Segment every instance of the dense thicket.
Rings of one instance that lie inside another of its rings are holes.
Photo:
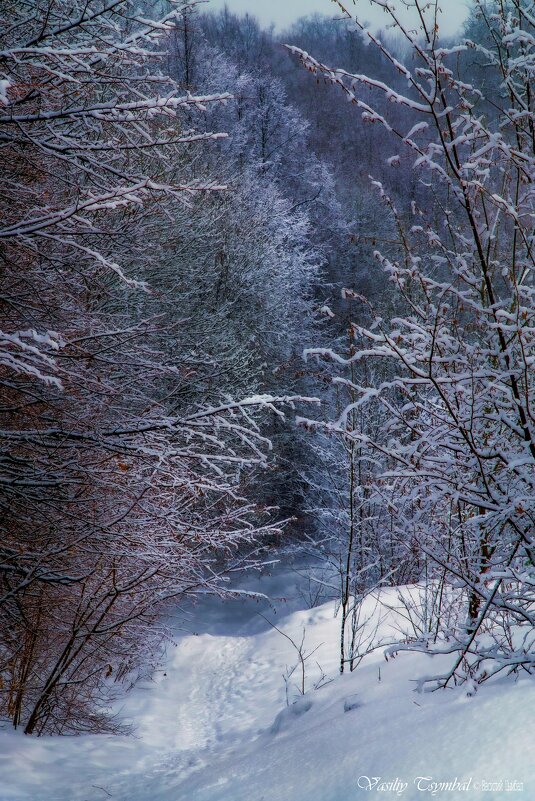
[[[3,5],[1,57],[0,154],[3,186],[1,244],[1,413],[2,417],[0,607],[0,712],[27,733],[70,732],[115,726],[109,715],[113,698],[155,664],[163,635],[158,621],[170,600],[202,592],[224,592],[228,568],[252,563],[259,538],[278,533],[280,514],[252,504],[250,482],[255,469],[265,468],[270,443],[255,419],[260,408],[271,430],[284,402],[272,403],[272,393],[284,384],[275,374],[299,349],[309,315],[309,300],[321,257],[308,242],[309,220],[268,174],[266,156],[252,149],[254,101],[245,114],[228,90],[241,82],[255,83],[214,50],[196,54],[205,73],[184,78],[184,57],[175,46],[186,33],[191,11],[186,4],[154,23],[131,2],[43,3]],[[283,116],[284,100],[277,85],[272,90]]]
[[[354,524],[353,504],[375,517],[387,510],[395,543],[413,563],[423,584],[424,599],[407,612],[414,632],[400,648],[424,648],[429,654],[451,655],[445,671],[422,680],[422,686],[442,687],[469,678],[474,686],[500,672],[532,671],[534,662],[534,589],[533,494],[535,467],[533,360],[535,355],[533,320],[535,139],[532,89],[535,60],[535,23],[530,2],[477,2],[466,33],[472,36],[453,48],[442,45],[437,5],[415,2],[421,21],[418,33],[408,29],[393,9],[380,2],[407,43],[409,57],[402,60],[356,18],[357,27],[405,80],[406,88],[399,92],[395,82],[378,82],[373,76],[327,66],[299,48],[293,48],[307,68],[338,88],[362,114],[389,135],[390,165],[395,170],[407,153],[420,185],[424,203],[413,197],[408,211],[377,181],[376,188],[397,230],[398,254],[392,255],[379,243],[374,255],[396,290],[398,298],[395,314],[355,293],[350,294],[365,313],[350,326],[353,349],[324,348],[311,351],[335,364],[335,384],[346,389],[346,402],[332,423],[308,423],[337,436],[369,475],[375,509],[359,487],[349,494],[350,522],[346,527],[346,572],[357,577],[362,548],[373,544],[367,517],[362,541]],[[347,635],[342,631],[342,666],[347,638],[351,662],[353,638],[350,626]],[[386,97],[392,106],[386,114],[374,97]],[[338,3],[347,20],[353,19],[349,9]]]

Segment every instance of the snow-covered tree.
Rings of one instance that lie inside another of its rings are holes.
[[[381,480],[390,484],[392,499],[399,498],[393,513],[399,540],[408,548],[415,540],[437,580],[445,578],[465,598],[465,613],[432,648],[437,632],[424,632],[422,642],[405,645],[453,655],[450,670],[424,681],[439,687],[470,675],[477,683],[500,671],[533,670],[535,547],[533,539],[535,463],[534,384],[534,201],[535,155],[533,89],[535,54],[535,24],[530,1],[475,2],[477,17],[488,32],[484,45],[471,39],[451,48],[441,45],[438,3],[411,2],[420,19],[420,30],[409,30],[389,3],[376,0],[407,43],[409,57],[402,62],[341,2],[338,7],[405,80],[406,91],[368,76],[326,66],[296,47],[291,48],[309,69],[338,87],[367,121],[388,132],[393,146],[387,160],[393,170],[407,152],[419,176],[426,203],[414,202],[408,214],[399,209],[379,181],[375,186],[399,230],[399,255],[394,257],[376,249],[375,256],[399,295],[398,313],[387,317],[361,298],[372,317],[372,325],[354,324],[358,345],[355,355],[345,359],[330,349],[317,350],[317,354],[350,364],[368,360],[377,366],[375,383],[361,377],[351,385],[356,397],[330,427],[341,432],[353,410],[380,407],[389,420],[381,437],[355,431],[354,440],[371,454],[383,457],[385,468]],[[471,76],[458,71],[458,54],[481,52],[501,91],[492,116],[484,114],[484,95]],[[373,102],[376,95],[387,98],[394,112],[386,114]],[[411,118],[407,126],[400,125],[395,109],[404,107]]]
[[[28,734],[75,732],[115,726],[107,715],[112,698],[154,664],[162,639],[158,616],[172,598],[225,590],[228,565],[250,564],[257,537],[280,530],[246,496],[247,475],[265,465],[269,443],[253,418],[260,407],[280,415],[279,405],[265,394],[233,401],[217,374],[208,390],[204,379],[218,361],[187,335],[187,273],[172,285],[163,255],[168,230],[194,228],[202,250],[203,197],[224,191],[226,184],[211,178],[200,148],[216,144],[225,135],[204,130],[194,122],[212,105],[230,101],[229,92],[193,95],[166,74],[167,41],[185,12],[184,4],[159,22],[147,18],[128,0],[42,3],[9,3],[2,8],[0,80],[1,254],[0,416],[2,420],[0,586],[0,712]]]

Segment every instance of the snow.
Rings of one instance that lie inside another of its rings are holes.
[[[8,90],[11,86],[11,82],[5,78],[0,80],[0,102],[4,105],[8,105],[9,103]]]
[[[416,694],[414,680],[429,672],[431,659],[424,654],[404,653],[386,662],[382,647],[372,652],[352,674],[337,675],[338,626],[332,602],[306,610],[296,573],[287,567],[250,579],[240,587],[246,593],[225,603],[205,596],[192,611],[177,613],[174,638],[165,665],[153,682],[136,689],[124,704],[121,715],[136,722],[136,737],[91,736],[35,739],[6,731],[0,732],[0,801],[195,801],[345,801],[366,796],[368,783],[384,797],[484,799],[490,801],[511,797],[503,782],[522,782],[524,790],[515,796],[526,800],[535,797],[535,687],[531,679],[489,681],[470,697],[466,686],[436,693]],[[371,619],[371,629],[387,642],[405,626],[397,589],[389,589],[366,599],[364,611]],[[295,689],[290,689],[290,707],[286,706],[283,675],[296,661],[296,651],[287,639],[267,624],[266,617],[298,644],[305,630],[305,650],[318,649],[307,665],[306,681],[310,689],[324,671],[333,681],[300,697]],[[466,792],[441,789],[440,782],[471,782]],[[246,594],[252,589],[271,597],[271,601]],[[402,590],[414,597],[415,587]]]

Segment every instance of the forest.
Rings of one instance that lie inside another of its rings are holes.
[[[389,764],[359,767],[347,755],[329,769],[329,784],[304,787],[299,769],[288,785],[250,784],[213,749],[188,784],[158,790],[157,770],[145,788],[96,782],[75,787],[83,757],[69,743],[128,743],[138,737],[134,706],[171,673],[170,652],[180,660],[175,703],[220,679],[223,662],[209,671],[210,643],[198,652],[186,629],[200,641],[228,634],[251,606],[247,661],[236,665],[237,676],[260,664],[244,688],[250,710],[231,713],[250,740],[264,704],[271,737],[308,738],[310,712],[342,692],[344,727],[360,705],[347,690],[392,681],[392,698],[409,691],[412,705],[428,704],[428,740],[437,715],[448,722],[454,698],[489,704],[497,714],[466,735],[471,761],[505,744],[510,776],[473,776],[470,798],[509,799],[508,780],[535,787],[533,722],[518,723],[533,698],[535,660],[535,4],[532,0],[473,0],[458,36],[442,36],[439,0],[369,1],[383,12],[383,28],[370,27],[360,2],[325,0],[324,14],[305,15],[282,33],[245,15],[192,0],[1,0],[0,22],[0,741],[14,772],[0,758],[0,800],[242,801],[347,801],[377,790],[419,799],[421,776],[437,797],[465,798],[464,788],[429,785],[431,767],[412,768],[405,753],[391,770],[407,769],[407,791],[387,781]],[[39,753],[61,754],[74,766],[42,779]],[[277,762],[265,743],[241,759],[261,773]],[[454,758],[446,760],[443,782],[462,780]],[[517,729],[499,733],[510,710],[518,710]],[[212,783],[200,783],[208,764]],[[21,776],[31,762],[33,780]]]

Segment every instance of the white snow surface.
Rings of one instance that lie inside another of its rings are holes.
[[[496,801],[514,798],[531,801],[535,798],[535,684],[529,677],[488,682],[471,698],[464,687],[422,695],[414,692],[414,679],[439,670],[436,658],[406,652],[387,662],[381,647],[368,656],[353,673],[337,675],[339,632],[332,602],[308,610],[296,589],[296,574],[281,569],[246,586],[270,595],[273,604],[248,598],[223,603],[216,599],[202,599],[185,622],[177,617],[175,643],[170,647],[166,664],[153,683],[135,689],[126,700],[121,714],[136,723],[136,737],[85,736],[64,738],[30,738],[6,730],[0,731],[0,801],[216,801],[351,801],[358,798],[457,799]],[[307,681],[311,686],[321,675],[316,663],[335,680],[286,706],[284,672],[297,661],[291,644],[256,612],[268,618],[298,642],[306,630],[305,650],[320,647],[307,663]],[[398,636],[403,624],[396,590],[390,589],[364,601],[378,637]],[[469,782],[467,790],[435,788],[432,782],[455,782]],[[522,789],[510,791],[506,782],[522,782]],[[372,790],[365,790],[367,782],[376,782]]]

